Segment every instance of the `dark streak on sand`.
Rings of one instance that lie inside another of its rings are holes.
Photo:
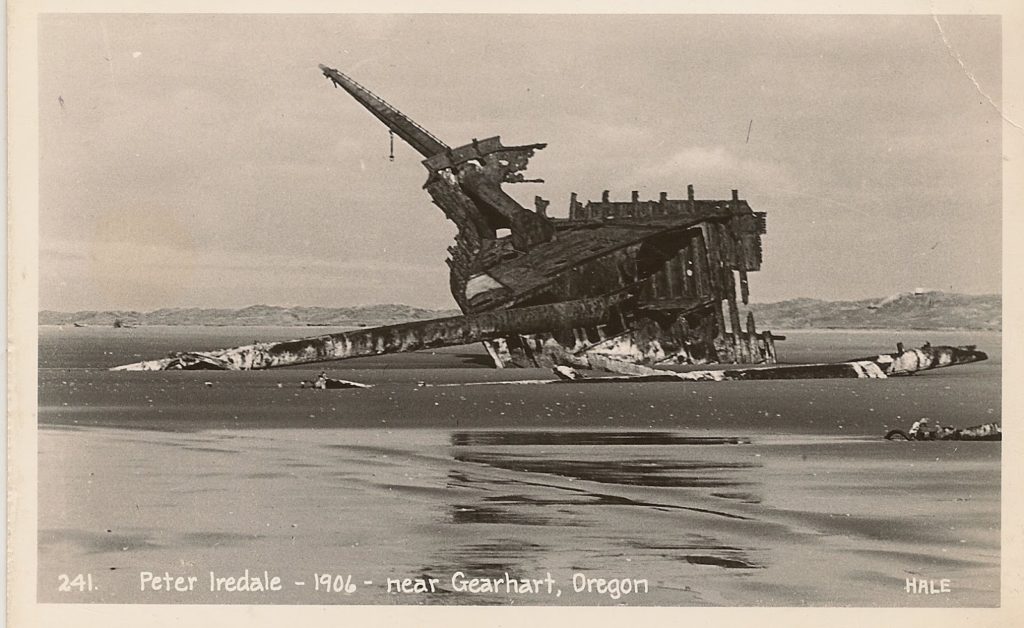
[[[217,547],[242,544],[259,540],[263,536],[218,532],[192,532],[170,535],[164,540],[159,539],[156,535],[144,533],[120,533],[111,531],[99,532],[76,529],[39,529],[39,543],[41,547],[53,546],[65,542],[73,542],[83,547],[88,554],[99,554],[162,550],[172,548],[190,549],[200,547]]]
[[[908,570],[916,566],[926,569],[944,569],[949,570],[982,567],[986,565],[984,561],[952,558],[941,554],[893,550],[869,549],[856,549],[856,553],[872,557],[884,557],[888,559],[896,559],[906,565]]]
[[[509,495],[483,498],[487,501],[519,505],[554,506],[558,505],[587,506],[620,506],[652,508],[656,510],[667,511],[675,509],[692,511],[735,519],[746,520],[746,517],[729,513],[707,509],[652,502],[648,502],[607,494],[587,492],[585,499],[552,499],[534,498],[516,495]]]
[[[680,558],[692,564],[716,566],[731,569],[747,569],[764,568],[761,566],[752,564],[742,560],[736,559],[705,555],[687,555]]]
[[[181,449],[188,451],[231,454],[237,454],[241,451],[235,450],[211,447],[199,447],[181,446]]]
[[[585,496],[583,500],[555,499],[546,498],[535,501],[539,498],[528,498],[518,502],[514,501],[516,496],[510,496],[508,503],[518,503],[528,505],[532,503],[546,503],[550,505],[589,505],[643,507],[666,512],[674,510],[681,510],[740,520],[749,519],[741,515],[710,509],[673,504],[643,501],[625,497],[591,491],[581,488],[521,480],[510,480],[512,481],[491,482],[495,484],[518,484],[574,493]],[[478,481],[469,480],[468,476],[461,476],[472,485]],[[490,501],[499,501],[491,498],[484,498]]]
[[[746,482],[709,476],[716,472],[749,469],[761,466],[753,463],[696,461],[678,462],[645,459],[588,461],[556,459],[538,456],[534,457],[493,454],[480,452],[476,454],[459,454],[455,456],[455,461],[492,466],[511,471],[557,475],[569,478],[600,483],[635,486],[687,488],[733,486],[746,484]],[[677,471],[702,472],[701,474],[676,474]]]
[[[747,555],[752,549],[721,544],[719,540],[701,535],[691,535],[692,543],[653,543],[642,541],[632,541],[627,544],[633,551],[641,555],[654,555],[673,560],[683,561],[691,564],[720,567],[727,569],[761,569],[767,566],[756,562]]]
[[[474,505],[466,505],[454,504],[450,510],[452,523],[459,524],[489,524],[512,525],[549,526],[553,525],[575,527],[581,527],[586,525],[577,518],[556,517],[549,514],[529,514],[508,509]]]
[[[451,433],[451,444],[455,446],[602,446],[625,445],[639,446],[658,445],[703,445],[748,444],[750,439],[739,437],[722,437],[714,436],[704,437],[684,436],[677,433],[665,432],[620,432],[612,431],[602,432],[580,431],[462,431]]]
[[[710,496],[726,499],[734,500],[748,504],[759,504],[763,501],[760,497],[754,494],[746,492],[713,492]]]

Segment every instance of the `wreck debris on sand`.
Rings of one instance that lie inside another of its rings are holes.
[[[364,388],[372,388],[372,385],[352,381],[333,378],[328,377],[326,372],[321,372],[316,379],[309,381],[302,381],[299,388],[310,388],[318,390],[337,389]]]
[[[709,370],[695,370],[680,372],[637,365],[605,358],[592,361],[590,367],[620,375],[589,378],[570,367],[562,366],[552,369],[557,379],[478,382],[467,384],[438,384],[437,387],[468,385],[581,384],[595,384],[623,382],[663,382],[746,381],[855,378],[866,379],[884,379],[889,377],[908,376],[923,371],[977,362],[989,359],[986,353],[977,350],[974,345],[960,346],[933,346],[929,344],[918,349],[900,350],[894,353],[833,363],[760,366]]]
[[[966,428],[956,428],[943,426],[933,431],[913,433],[913,427],[909,432],[901,429],[889,430],[884,437],[886,440],[927,441],[1002,441],[1001,423],[987,423]]]

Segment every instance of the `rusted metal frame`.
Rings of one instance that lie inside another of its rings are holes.
[[[489,177],[484,169],[473,162],[468,162],[457,167],[457,179],[464,192],[481,207],[486,208],[503,219],[511,227],[513,244],[518,250],[526,251],[537,245],[550,240],[554,234],[554,228],[547,219],[526,209],[501,189],[500,182]]]
[[[638,246],[642,241],[645,236],[638,236],[636,239],[625,242],[616,247],[581,257],[565,270],[570,270],[573,268],[580,268],[595,260],[605,257],[618,251],[621,251],[633,246]],[[551,287],[547,284],[542,284],[528,290],[525,290],[516,294],[514,301],[509,304],[511,306],[527,303],[532,299]],[[651,279],[647,278],[633,283],[623,288],[630,289],[638,289],[641,284]]]
[[[733,232],[732,246],[736,256],[736,274],[739,279],[739,294],[740,302],[744,305],[750,305],[750,288],[746,274],[746,252],[738,236]],[[766,352],[762,350],[757,337],[757,333],[754,323],[754,312],[749,310],[746,314],[746,333],[744,337],[752,363],[762,362],[766,360]]]
[[[709,296],[699,300],[695,299],[662,299],[651,301],[638,301],[634,304],[636,311],[671,311],[678,319],[682,321],[682,325],[686,325],[684,317],[695,312],[706,310],[713,305],[713,297]],[[614,340],[636,332],[636,326],[628,325],[623,322],[621,331],[613,334],[600,333],[600,341],[592,341],[592,345],[573,352],[573,356],[590,358],[589,351],[596,345],[610,340]],[[620,316],[624,314],[623,308],[616,308],[615,314]]]
[[[351,78],[335,69],[320,64],[319,66],[324,75],[337,86],[341,87],[390,129],[426,158],[446,151],[450,148],[442,141],[378,96]]]
[[[680,298],[658,299],[647,301],[639,300],[636,307],[641,310],[672,311],[687,314],[705,308],[713,302],[709,299],[702,299],[698,297],[678,297]]]
[[[726,229],[728,234],[733,268],[738,272],[739,278],[740,296],[741,302],[745,305],[749,304],[749,286],[747,268],[748,263],[745,246],[737,234],[734,228],[734,221],[731,220],[726,223]]]
[[[718,336],[724,338],[727,331],[722,303],[723,294],[724,290],[722,286],[722,270],[720,257],[718,251],[718,245],[713,224],[705,222],[700,225],[701,233],[702,247],[706,253],[706,269],[711,291],[714,297],[713,311],[716,323]]]
[[[726,224],[719,223],[715,225],[717,238],[724,256],[722,274],[724,281],[724,294],[729,307],[730,324],[732,332],[732,341],[735,360],[748,363],[752,360],[744,340],[744,334],[741,327],[740,318],[736,297],[736,283],[733,268],[735,264],[735,247],[731,232]]]
[[[713,301],[709,307],[712,318],[716,323],[716,328],[713,333],[708,329],[709,325],[705,324],[700,326],[699,335],[706,350],[717,362],[720,358],[715,341],[716,335],[723,333],[724,325],[720,308],[720,300],[716,303],[717,291],[712,282],[712,275],[709,252],[703,229],[698,229],[693,237],[694,247],[694,254],[693,258],[695,279],[698,295]]]
[[[751,342],[749,335],[744,331],[740,324],[739,309],[737,305],[735,269],[740,278],[741,293],[745,293],[746,287],[746,274],[743,268],[743,250],[733,228],[733,222],[730,221],[722,225],[723,235],[727,240],[731,258],[733,263],[733,268],[727,269],[731,286],[729,292],[730,309],[736,312],[732,317],[736,338],[744,354],[744,362],[753,363],[760,361],[760,353],[757,349],[756,343]],[[742,296],[742,301],[745,305],[748,300],[747,296]]]
[[[708,250],[712,258],[712,276],[717,283],[716,297],[716,319],[721,322],[720,333],[723,341],[727,341],[730,346],[731,357],[729,361],[738,362],[743,361],[742,356],[735,332],[737,327],[732,326],[732,332],[726,326],[723,300],[730,306],[734,297],[735,289],[732,279],[731,271],[728,267],[727,239],[722,235],[721,224],[712,222],[707,224],[707,231],[709,238]],[[735,310],[730,307],[729,323],[733,323],[737,320]]]

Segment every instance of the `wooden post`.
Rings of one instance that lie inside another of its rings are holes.
[[[777,363],[777,356],[774,344],[774,340],[770,331],[764,331],[762,334],[769,362],[773,364]]]
[[[755,322],[753,312],[748,312],[747,317],[747,331],[746,338],[749,351],[753,362],[758,362],[762,361],[766,358],[760,350],[755,326]]]

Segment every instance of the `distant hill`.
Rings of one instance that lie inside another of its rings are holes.
[[[164,308],[149,312],[127,311],[93,311],[61,312],[45,310],[39,313],[39,325],[86,325],[113,326],[117,320],[126,325],[195,325],[218,326],[240,325],[291,326],[348,326],[388,324],[459,315],[458,310],[433,310],[397,304],[387,304],[341,308],[313,307],[291,307],[255,305],[240,309],[192,308]]]
[[[1001,329],[1001,295],[967,295],[938,292],[917,292],[859,301],[827,301],[805,298],[751,305],[760,329],[840,328],[855,329],[879,329],[883,328],[993,330]],[[43,325],[89,325],[112,326],[117,320],[126,325],[199,325],[218,326],[241,325],[292,326],[371,326],[459,315],[458,310],[432,310],[396,304],[339,308],[313,307],[288,307],[256,305],[240,309],[165,308],[150,312],[122,311],[39,312],[39,323]]]
[[[889,297],[857,301],[827,301],[803,298],[771,303],[751,304],[758,326],[763,329],[840,328],[845,329],[927,329],[1000,330],[1002,321],[1002,301],[1000,295],[967,295],[930,291],[900,293]]]

